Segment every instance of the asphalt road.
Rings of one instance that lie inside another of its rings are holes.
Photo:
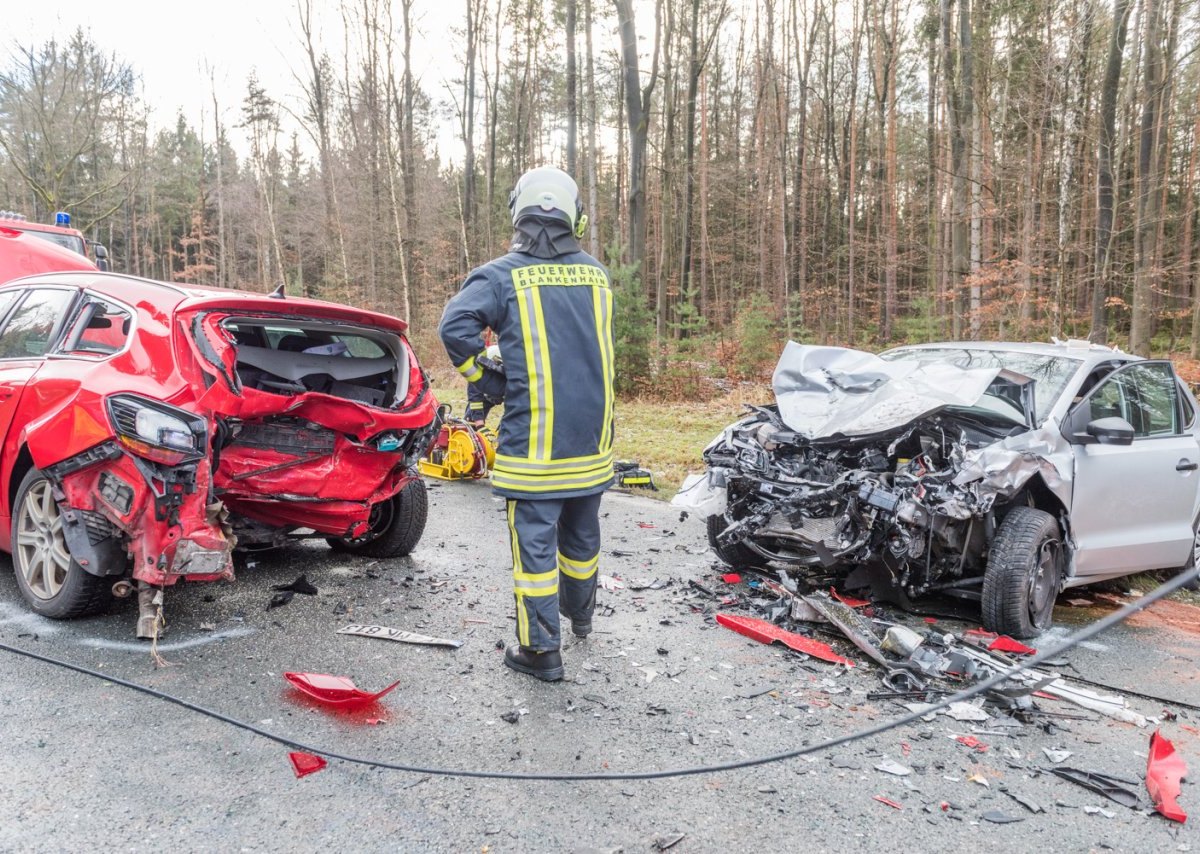
[[[694,578],[726,594],[697,524],[660,502],[612,493],[605,499],[603,574],[668,583],[664,589],[601,591],[597,633],[564,649],[569,681],[545,685],[503,668],[498,645],[513,638],[507,542],[501,504],[482,483],[434,488],[429,529],[411,558],[377,562],[336,555],[317,542],[262,556],[232,584],[191,585],[168,592],[169,633],[159,650],[171,666],[155,668],[146,646],[133,640],[135,605],[127,599],[106,616],[66,623],[43,620],[25,611],[9,572],[0,572],[0,639],[150,685],[279,733],[341,752],[429,766],[517,771],[621,771],[690,766],[782,751],[899,716],[900,706],[865,699],[880,683],[867,664],[848,671],[748,640],[712,623],[713,603],[687,587]],[[471,780],[380,770],[340,762],[297,780],[284,747],[181,708],[61,669],[0,652],[0,851],[149,850],[291,851],[333,847],[363,851],[649,851],[684,834],[671,851],[761,850],[992,851],[1200,851],[1200,787],[1185,782],[1181,805],[1197,817],[1182,827],[1144,809],[1127,809],[1046,773],[1042,747],[1072,751],[1066,764],[1128,778],[1141,798],[1149,732],[1058,703],[1043,707],[1086,718],[977,736],[990,748],[984,753],[954,741],[973,726],[940,717],[829,752],[749,770],[648,782],[534,783]],[[1099,638],[1100,643],[1070,655],[1071,664],[1089,678],[1127,689],[1200,704],[1196,609],[1179,605]],[[280,675],[289,670],[340,674],[373,691],[401,679],[401,685],[374,710],[349,716],[331,714],[298,698]],[[336,635],[334,630],[356,621],[465,640],[456,651]],[[1200,778],[1200,713],[1182,710],[1162,727]],[[289,582],[302,572],[321,592],[269,611],[270,585]],[[1061,608],[1058,633],[1095,613]],[[887,759],[913,770],[901,778],[875,769]],[[1134,709],[1156,716],[1164,704],[1133,698]],[[1021,821],[998,825],[982,818],[995,811]],[[1043,808],[1031,813],[1003,789]]]

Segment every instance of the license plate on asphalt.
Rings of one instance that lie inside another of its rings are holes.
[[[404,643],[458,648],[462,646],[463,641],[429,636],[379,625],[369,625],[353,624],[340,629],[335,633],[383,639]]]

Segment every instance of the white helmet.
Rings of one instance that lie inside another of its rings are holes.
[[[509,206],[514,226],[524,216],[551,216],[564,220],[578,236],[586,226],[587,217],[582,214],[583,207],[576,182],[565,171],[552,167],[542,167],[527,171],[519,179],[510,194]]]

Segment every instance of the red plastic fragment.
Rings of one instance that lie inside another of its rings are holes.
[[[301,778],[321,770],[327,766],[327,761],[323,758],[313,754],[302,752],[289,752],[289,758],[293,766],[296,777]]]
[[[996,640],[1000,635],[987,631],[981,628],[969,629],[963,632],[963,640],[979,642],[990,642]]]
[[[987,648],[991,651],[997,651],[1016,654],[1027,655],[1032,655],[1036,654],[1037,650],[1025,645],[1010,637],[1001,635],[991,642]]]
[[[901,804],[897,802],[880,795],[876,795],[872,799],[900,811],[903,808]]]
[[[902,754],[906,757],[910,755],[912,749],[910,743],[901,741]]]
[[[836,600],[852,608],[864,607],[870,605],[870,601],[859,599],[846,595],[839,594],[835,589],[831,587],[830,592],[831,596]]]
[[[739,584],[742,580],[740,573],[727,573],[722,575],[723,582],[727,584]]]
[[[324,674],[285,672],[283,677],[295,687],[308,696],[322,703],[342,709],[355,709],[364,707],[376,702],[399,685],[399,681],[376,693],[365,692],[357,688],[351,680],[345,677]]]
[[[654,524],[647,522],[640,521],[637,523],[639,528],[646,529],[655,529],[657,526]]]
[[[924,617],[924,623],[932,625],[938,622],[936,618],[930,617]]]
[[[961,735],[956,737],[956,741],[979,752],[987,752],[989,748],[986,744],[982,742],[974,736],[963,736]]]
[[[855,662],[839,655],[827,644],[784,630],[765,620],[737,615],[720,613],[715,616],[718,623],[730,629],[760,642],[770,644],[777,641],[794,650],[831,663],[855,666]]]
[[[1187,766],[1182,757],[1178,755],[1171,741],[1161,736],[1157,729],[1151,736],[1146,776],[1146,786],[1156,810],[1168,819],[1182,823],[1186,822],[1187,816],[1175,800],[1181,792],[1181,780],[1187,776]]]

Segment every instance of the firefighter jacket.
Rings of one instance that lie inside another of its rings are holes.
[[[573,251],[548,259],[514,251],[473,271],[445,309],[438,332],[456,369],[485,394],[505,400],[492,479],[494,491],[510,498],[569,498],[599,493],[609,486],[613,477],[613,389],[612,294],[606,269],[584,251]],[[483,368],[477,361],[486,352],[481,332],[488,327],[496,332],[505,370],[503,375]]]

